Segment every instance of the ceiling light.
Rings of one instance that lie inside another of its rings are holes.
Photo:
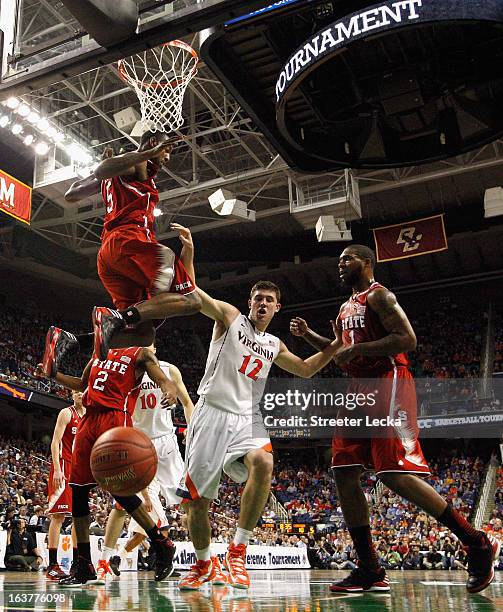
[[[11,130],[14,135],[16,135],[20,134],[23,130],[23,126],[20,124],[14,124],[11,129]]]
[[[45,118],[41,118],[39,122],[37,124],[37,128],[42,132],[44,132],[48,130],[49,126],[49,122]]]
[[[67,146],[66,150],[71,157],[73,162],[79,162],[84,164],[88,164],[92,162],[93,158],[84,148],[74,142]]]
[[[7,105],[9,108],[14,110],[15,109],[19,106],[20,102],[18,98],[14,97],[10,97],[7,101]]]
[[[37,155],[45,155],[48,151],[49,150],[49,146],[44,142],[40,142],[35,146],[35,151]]]
[[[49,138],[53,139],[56,136],[57,132],[56,128],[53,126],[49,126],[49,127],[46,132],[46,134]]]
[[[28,134],[24,139],[24,141],[23,141],[26,146],[30,146],[33,142],[34,141],[34,137],[32,134]]]
[[[10,120],[8,116],[7,115],[3,115],[0,119],[0,127],[4,128],[9,124]]]
[[[33,124],[35,124],[40,121],[41,118],[40,117],[38,113],[34,111],[31,111],[27,117],[27,121]]]
[[[158,217],[162,215],[163,213],[163,211],[159,208],[155,207],[153,213],[154,217]]]
[[[53,137],[56,142],[62,142],[65,138],[66,137],[64,133],[62,132],[57,132],[54,137]]]
[[[24,103],[20,105],[17,111],[17,112],[21,117],[25,118],[29,115],[31,111],[30,107],[26,104],[24,104]]]

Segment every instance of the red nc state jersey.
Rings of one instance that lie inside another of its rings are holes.
[[[110,349],[106,360],[102,361],[96,358],[92,362],[87,388],[83,395],[83,405],[90,411],[95,410],[99,411],[116,410],[133,413],[136,398],[140,390],[141,377],[137,381],[135,371],[138,356],[141,351],[141,347],[130,347],[118,349]]]
[[[66,427],[61,440],[61,458],[66,461],[71,461],[72,452],[73,446],[73,442],[80,422],[82,417],[79,416],[74,406],[69,406],[72,414],[71,418],[69,422]]]
[[[148,160],[147,167],[149,178],[143,182],[137,180],[132,176],[122,176],[104,179],[101,184],[101,192],[106,208],[102,238],[109,232],[120,226],[129,225],[136,225],[141,227],[154,238],[153,232],[154,218],[153,211],[159,201],[159,195],[154,181],[154,177],[156,173],[154,164]]]
[[[381,323],[377,314],[369,307],[367,302],[368,296],[372,291],[384,287],[375,281],[367,290],[353,295],[342,305],[338,317],[342,330],[342,339],[344,346],[350,346],[354,344],[376,341],[388,335]],[[406,353],[402,353],[393,356],[367,357],[362,356],[354,359],[342,368],[352,376],[360,378],[378,376],[387,371],[392,370],[394,366],[408,366],[409,362]]]

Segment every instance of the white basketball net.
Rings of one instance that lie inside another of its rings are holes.
[[[140,100],[143,127],[152,131],[160,131],[169,132],[179,129],[183,124],[182,108],[185,92],[190,81],[197,74],[198,55],[186,42],[175,40],[156,48],[150,49],[118,62],[118,68],[122,77],[134,90]]]

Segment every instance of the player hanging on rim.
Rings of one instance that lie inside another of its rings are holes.
[[[80,349],[90,354],[94,342],[94,353],[102,360],[106,359],[113,335],[113,347],[148,346],[153,342],[155,331],[152,321],[196,313],[200,308],[200,299],[191,280],[179,259],[172,250],[157,241],[154,230],[154,210],[159,201],[159,195],[154,179],[160,167],[168,163],[174,142],[166,132],[147,132],[143,134],[137,151],[113,157],[111,149],[107,149],[100,164],[90,176],[72,184],[65,197],[70,202],[79,201],[101,192],[105,208],[104,223],[97,263],[98,273],[116,308],[94,307],[93,312],[94,334],[76,335],[52,326],[47,334],[43,363],[44,372],[54,377],[65,353]]]
[[[273,466],[272,447],[259,410],[259,403],[272,363],[296,376],[310,378],[330,362],[337,347],[335,341],[320,352],[304,360],[290,352],[280,339],[265,331],[280,307],[280,289],[272,282],[262,280],[252,287],[248,301],[249,313],[245,315],[232,305],[212,298],[201,289],[197,289],[202,301],[201,312],[215,322],[204,375],[198,388],[199,399],[187,432],[184,472],[179,491],[184,498],[184,507],[187,511],[189,533],[195,549],[197,561],[179,583],[181,590],[196,590],[205,583],[222,584],[226,582],[216,555],[212,555],[210,543],[211,531],[208,513],[210,504],[217,497],[222,470],[236,482],[247,482],[242,494],[238,528],[226,554],[225,565],[229,574],[229,583],[237,588],[248,589],[250,580],[245,567],[246,547],[268,499]],[[191,233],[188,229],[172,224],[191,257],[183,262],[191,277],[195,279]]]
[[[365,469],[374,469],[380,480],[390,489],[421,508],[454,533],[468,549],[468,592],[475,593],[487,588],[494,576],[493,562],[499,555],[500,546],[497,540],[474,528],[427,483],[417,476],[430,474],[419,443],[416,416],[416,391],[406,352],[416,348],[416,337],[408,319],[392,293],[374,280],[375,254],[367,246],[352,245],[343,251],[339,259],[339,274],[344,285],[352,288],[352,296],[341,307],[334,328],[338,350],[334,361],[352,377],[351,391],[365,393],[379,388],[379,396],[372,414],[377,417],[391,417],[399,423],[375,433],[368,429],[353,437],[336,429],[332,443],[334,473],[342,511],[360,561],[359,565],[348,577],[331,585],[332,592],[389,591],[389,581],[371,539],[368,505],[360,483],[360,476]],[[294,318],[291,322],[292,333],[303,338],[320,350],[332,342],[310,329],[304,319]],[[342,408],[338,417],[356,417],[355,410],[348,414]]]
[[[72,490],[72,513],[77,541],[78,557],[74,574],[60,580],[59,584],[68,587],[77,587],[87,584],[95,584],[98,580],[91,558],[89,538],[90,513],[89,504],[89,493],[96,485],[90,466],[90,456],[94,443],[102,433],[118,426],[132,427],[132,414],[140,388],[141,379],[146,372],[162,391],[162,402],[166,405],[172,405],[176,399],[176,389],[161,369],[155,355],[148,348],[129,347],[121,349],[110,349],[106,360],[91,359],[80,378],[66,375],[60,372],[55,376],[56,381],[70,389],[83,392],[83,403],[86,408],[86,413],[75,436],[70,479]],[[173,543],[163,535],[149,515],[138,495],[128,496],[114,496],[115,500],[144,528],[156,552],[155,580],[159,581],[170,576],[173,570],[172,562],[175,550]],[[41,364],[37,373],[44,374]]]
[[[158,385],[145,373],[140,385],[141,389],[137,399],[133,414],[133,426],[141,430],[151,438],[158,456],[158,467],[156,476],[148,488],[139,495],[151,517],[167,537],[168,521],[159,497],[161,493],[169,506],[178,505],[182,499],[175,494],[183,472],[183,460],[180,453],[171,414],[176,405],[166,406],[162,403],[163,395]],[[119,577],[121,561],[145,539],[146,535],[145,531],[134,519],[130,520],[128,531],[129,540],[117,555],[115,551],[115,547],[125,522],[126,512],[115,507],[110,513],[107,523],[101,559],[96,569],[98,578],[104,581],[113,573]],[[160,367],[175,387],[177,397],[183,407],[186,422],[189,423],[194,407],[184,383],[179,369],[173,364],[159,360]],[[156,353],[154,345],[148,348]]]
[[[71,515],[72,511],[72,494],[69,481],[72,457],[72,451],[74,439],[81,420],[86,413],[82,403],[82,393],[77,391],[72,392],[73,405],[62,409],[58,415],[51,443],[51,456],[52,460],[50,469],[48,485],[48,507],[47,514],[51,517],[48,532],[48,541],[49,563],[46,574],[49,580],[58,581],[66,575],[58,564],[57,554],[61,529],[66,516]],[[76,562],[78,553],[74,526],[72,526],[73,560],[72,566]]]

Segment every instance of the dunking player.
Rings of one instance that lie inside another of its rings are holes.
[[[95,354],[102,359],[106,358],[112,335],[114,335],[113,347],[148,346],[154,341],[154,330],[152,321],[175,316],[192,314],[200,310],[200,300],[191,281],[179,259],[171,249],[157,242],[154,231],[154,210],[159,201],[159,195],[154,178],[160,166],[168,163],[173,144],[167,133],[147,131],[142,137],[138,151],[112,157],[110,148],[105,153],[104,158],[91,176],[73,183],[65,197],[68,201],[75,202],[101,192],[106,209],[97,266],[99,275],[117,310],[99,307],[93,309],[94,338],[90,333],[76,336],[53,326],[48,332],[43,362],[45,372],[54,376],[64,354],[78,348],[89,353],[94,339]]]
[[[48,540],[49,562],[46,575],[49,580],[58,581],[66,575],[58,564],[57,554],[61,529],[66,516],[72,513],[72,495],[69,483],[73,443],[79,424],[85,413],[85,409],[82,404],[82,392],[72,391],[73,405],[62,409],[59,413],[56,423],[51,443],[51,464],[48,485],[48,508],[47,512],[50,517],[50,522],[48,532]],[[73,556],[73,562],[77,560],[77,553],[75,531],[72,526]]]
[[[249,577],[245,568],[246,546],[268,499],[273,465],[272,448],[258,408],[265,382],[273,362],[283,369],[295,375],[310,378],[326,365],[333,357],[336,346],[330,344],[322,351],[304,360],[291,353],[280,339],[265,332],[280,307],[280,290],[273,282],[263,281],[253,285],[248,302],[249,312],[246,317],[230,304],[214,299],[198,288],[202,303],[201,312],[215,322],[205,372],[198,390],[200,397],[188,429],[185,456],[184,477],[180,484],[180,494],[184,497],[188,518],[188,529],[195,549],[197,561],[179,583],[181,590],[196,590],[206,582],[221,584],[226,582],[216,556],[211,555],[210,545],[211,531],[208,512],[212,500],[217,497],[222,469],[236,482],[247,482],[242,494],[238,527],[233,541],[229,545],[225,562],[231,586],[245,589],[249,587]],[[177,225],[181,240],[185,244],[191,241],[190,231]],[[183,261],[191,278],[195,277],[192,259]]]
[[[352,245],[344,250],[339,259],[339,274],[343,283],[352,288],[353,294],[341,307],[335,325],[336,337],[339,347],[334,361],[352,377],[352,391],[359,390],[365,393],[376,381],[381,395],[375,413],[377,417],[391,417],[400,423],[379,434],[382,437],[348,438],[336,430],[333,442],[333,468],[343,515],[353,540],[360,564],[348,577],[331,585],[332,592],[389,591],[389,581],[371,539],[368,506],[360,484],[360,477],[363,469],[374,469],[382,483],[401,496],[417,505],[454,533],[468,549],[468,592],[475,593],[487,587],[494,577],[493,560],[498,557],[500,545],[495,539],[475,529],[425,481],[417,476],[430,474],[417,437],[415,384],[408,368],[406,352],[416,348],[416,337],[408,319],[392,293],[374,280],[375,257],[372,250],[362,245]],[[291,333],[303,337],[319,350],[331,342],[311,330],[303,319],[296,318],[291,321]],[[356,417],[355,411],[345,414],[338,415]]]
[[[162,371],[154,354],[147,348],[130,347],[121,349],[110,349],[107,360],[91,359],[80,379],[58,372],[55,378],[61,384],[73,390],[84,391],[83,403],[87,410],[80,424],[74,442],[70,481],[72,488],[72,513],[77,540],[78,556],[75,573],[61,580],[59,585],[73,587],[96,582],[97,578],[91,559],[89,537],[90,512],[89,505],[89,491],[96,486],[90,466],[90,457],[93,445],[100,435],[111,428],[119,426],[132,426],[132,414],[144,372],[161,388],[164,404],[172,405],[176,397],[173,385]],[[160,531],[148,514],[140,497],[134,496],[114,496],[116,500],[146,531],[156,552],[155,580],[159,581],[171,574],[175,547]]]
[[[180,453],[171,414],[176,404],[166,407],[163,403],[163,394],[158,385],[145,374],[143,378],[133,415],[133,425],[148,435],[152,440],[158,456],[158,468],[156,476],[147,489],[139,495],[143,500],[151,517],[164,534],[168,524],[159,496],[161,492],[169,506],[180,504],[181,498],[175,494],[183,472],[183,460]],[[97,568],[98,578],[104,580],[113,573],[120,576],[120,564],[122,559],[146,538],[145,530],[134,519],[130,520],[128,533],[131,537],[117,556],[115,552],[115,546],[123,527],[126,514],[124,510],[114,508],[108,517],[102,556]],[[183,406],[186,422],[189,423],[194,407],[184,383],[179,369],[173,364],[159,360],[159,365],[169,380],[173,381],[178,399]],[[153,344],[149,349],[155,352]]]

